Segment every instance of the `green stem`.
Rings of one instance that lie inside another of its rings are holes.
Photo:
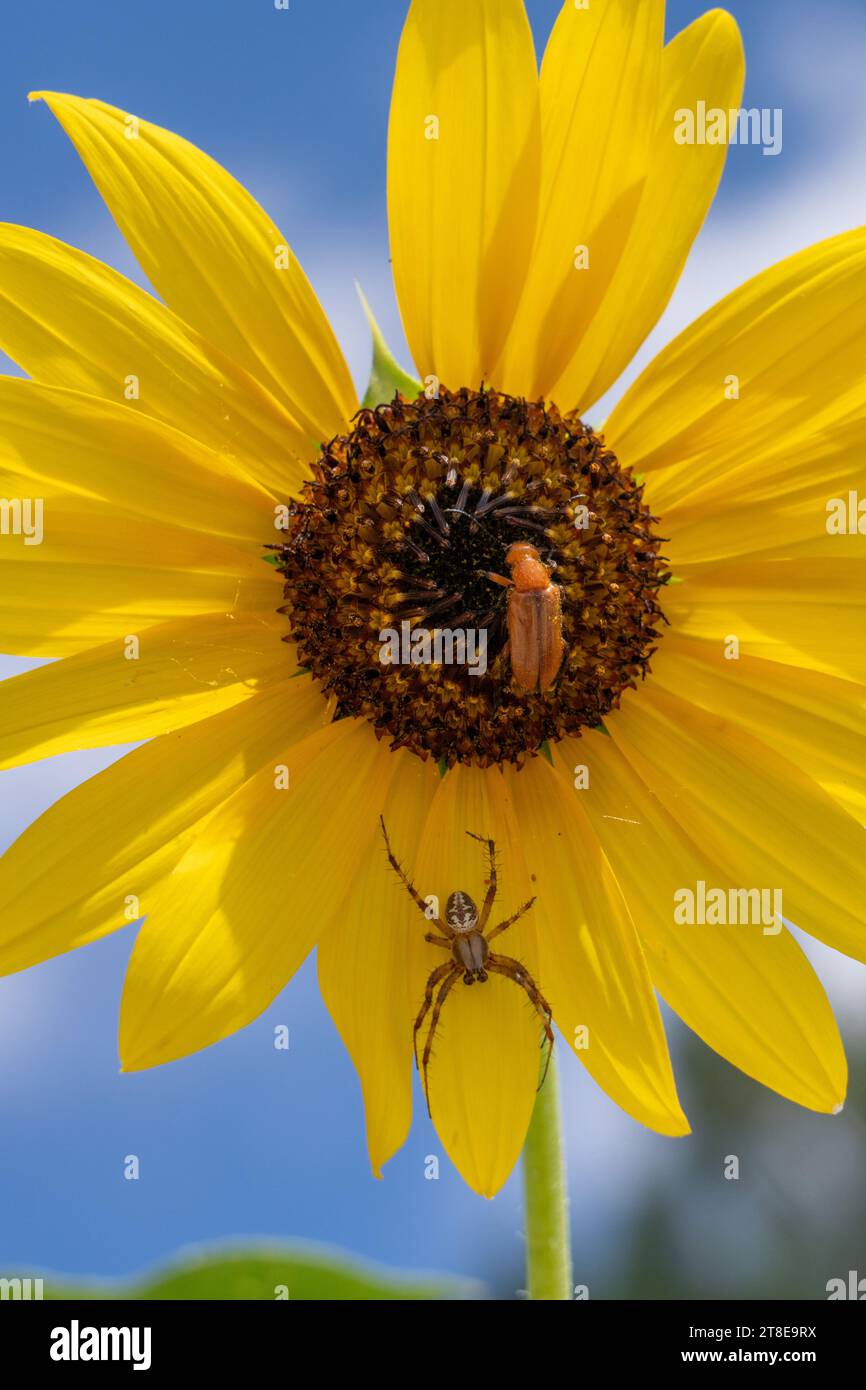
[[[527,1255],[527,1290],[530,1300],[569,1301],[573,1296],[571,1249],[565,1164],[561,1128],[558,1084],[555,1061],[552,1055],[547,1076],[538,1093],[523,1152],[523,1161]]]

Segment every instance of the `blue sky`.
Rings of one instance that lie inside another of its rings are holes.
[[[318,997],[312,962],[252,1028],[195,1058],[149,1073],[120,1077],[116,1052],[117,1009],[132,931],[0,983],[0,1268],[23,1264],[103,1274],[133,1271],[193,1241],[246,1234],[293,1235],[333,1242],[394,1264],[437,1266],[479,1275],[520,1265],[520,1190],[514,1179],[492,1204],[472,1196],[444,1160],[439,1182],[424,1181],[424,1158],[441,1149],[421,1111],[408,1144],[377,1184],[368,1176],[358,1084]],[[102,98],[171,128],[204,147],[246,183],[282,227],[331,315],[361,386],[369,364],[369,343],[352,283],[361,280],[396,351],[406,353],[390,282],[384,192],[387,113],[404,0],[291,0],[289,11],[276,11],[271,0],[151,0],[144,6],[105,0],[18,2],[5,6],[0,75],[0,218],[49,231],[142,279],[81,164],[45,106],[25,101],[30,89],[53,88]],[[865,11],[862,1],[733,0],[749,57],[746,105],[784,108],[784,151],[774,160],[751,148],[732,150],[720,196],[670,308],[637,362],[747,275],[808,243],[866,220]],[[683,1147],[649,1134],[618,1113],[570,1058],[563,1075],[577,1219],[586,1262],[603,1273],[641,1193],[656,1173],[684,1164]],[[117,756],[117,750],[64,758],[5,774],[0,790],[0,846],[8,843],[49,803]],[[850,1035],[861,1029],[863,970],[812,951]],[[541,48],[559,7],[554,0],[529,0],[528,9]],[[688,0],[671,0],[668,26],[673,33],[707,8]],[[123,1181],[122,1162],[129,1152],[141,1156],[141,1181]],[[273,1027],[282,1022],[292,1030],[288,1053],[273,1050]],[[741,1082],[771,1125],[776,1098],[753,1099],[751,1082]],[[25,669],[25,662],[0,659],[0,676]]]

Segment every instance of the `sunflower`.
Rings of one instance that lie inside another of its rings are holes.
[[[845,1097],[846,1063],[828,998],[788,924],[864,960],[864,563],[861,536],[827,528],[827,503],[855,490],[866,438],[866,391],[859,348],[866,330],[866,232],[842,234],[765,271],[704,315],[644,370],[599,431],[582,419],[621,374],[665,308],[722,176],[725,145],[684,145],[673,137],[678,111],[739,106],[744,70],[738,27],[725,11],[710,11],[665,45],[663,0],[563,6],[539,70],[521,0],[413,0],[400,45],[390,118],[388,200],[396,293],[420,382],[359,404],[340,348],[287,241],[248,193],[213,160],[175,135],[99,101],[40,92],[76,147],[159,299],[82,253],[34,230],[3,226],[0,343],[30,378],[0,380],[0,487],[9,520],[41,504],[43,544],[5,527],[3,650],[58,659],[0,685],[3,765],[101,745],[141,745],[55,804],[10,848],[1,866],[0,970],[17,971],[142,919],[125,981],[119,1031],[123,1070],[155,1067],[207,1047],[257,1018],[316,946],[322,995],[360,1076],[374,1173],[406,1140],[411,1114],[413,1025],[438,956],[383,854],[379,816],[422,896],[483,895],[486,863],[469,831],[496,840],[502,917],[537,899],[508,935],[508,951],[541,985],[565,1048],[628,1115],[666,1136],[686,1134],[655,992],[714,1050],[764,1085],[813,1111],[836,1112]],[[520,1154],[539,1083],[539,1019],[511,980],[492,976],[483,989],[455,988],[442,1015],[429,1075],[432,1113],[444,1148],[474,1190],[495,1194]],[[513,541],[535,545],[562,603],[562,662],[549,689],[516,683],[506,640],[509,594],[495,581]],[[486,634],[489,669],[382,663],[381,631],[439,621]],[[774,914],[741,921],[720,906],[772,890]],[[715,909],[682,917],[688,896]]]

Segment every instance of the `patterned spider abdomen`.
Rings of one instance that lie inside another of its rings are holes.
[[[477,928],[478,918],[478,908],[470,896],[461,890],[457,890],[451,894],[447,900],[445,917],[448,925],[456,932],[462,934],[472,932]]]

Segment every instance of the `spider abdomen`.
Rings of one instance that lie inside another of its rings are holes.
[[[478,909],[474,901],[468,894],[460,890],[451,893],[447,901],[445,917],[447,923],[455,932],[463,934],[475,931],[478,924]]]

